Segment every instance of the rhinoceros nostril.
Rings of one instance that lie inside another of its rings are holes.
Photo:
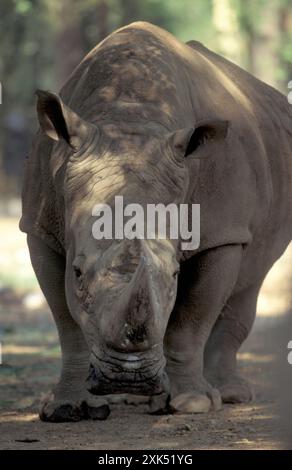
[[[93,380],[93,381],[97,380],[97,376],[96,373],[95,368],[90,362],[89,368],[89,372],[87,380]]]
[[[127,338],[131,343],[135,344],[144,342],[144,341],[146,337],[147,333],[145,325],[138,325],[134,327],[128,324],[125,324],[125,334]]]

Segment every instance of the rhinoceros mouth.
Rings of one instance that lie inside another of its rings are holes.
[[[116,393],[126,393],[150,395],[156,395],[168,391],[168,379],[165,370],[165,360],[162,356],[154,359],[153,357],[144,357],[124,354],[119,356],[115,353],[101,356],[94,353],[92,357],[87,383],[87,387],[90,393],[97,395],[102,395]]]

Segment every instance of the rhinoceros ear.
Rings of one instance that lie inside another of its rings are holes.
[[[228,130],[229,122],[224,120],[213,120],[208,121],[203,121],[199,122],[195,128],[191,128],[183,129],[176,131],[172,134],[173,140],[173,145],[176,150],[186,157],[191,154],[192,154],[202,146],[206,145],[210,142],[225,139],[227,135]]]
[[[56,141],[63,140],[76,151],[80,148],[87,137],[90,124],[85,121],[81,118],[72,110],[67,106],[63,102],[57,94],[48,91],[36,90],[37,100],[37,111],[39,123],[42,130],[51,138]]]

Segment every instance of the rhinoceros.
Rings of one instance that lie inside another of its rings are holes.
[[[285,96],[195,41],[183,43],[161,28],[145,22],[136,22],[114,32],[94,48],[81,62],[58,94],[37,90],[37,113],[40,126],[26,164],[23,191],[23,213],[19,227],[26,233],[33,268],[56,322],[60,340],[63,364],[59,383],[42,405],[40,418],[49,421],[76,421],[86,418],[105,419],[110,411],[103,395],[121,393],[150,396],[152,412],[182,412],[197,413],[220,409],[223,403],[249,402],[253,396],[252,388],[237,372],[237,352],[251,330],[255,316],[258,293],[266,274],[291,241],[292,229],[292,109]],[[149,204],[200,204],[200,244],[193,250],[183,250],[179,240],[168,237],[107,239],[97,239],[92,236],[93,206],[107,203],[111,208],[116,195],[122,196],[125,204],[138,203],[144,208]]]

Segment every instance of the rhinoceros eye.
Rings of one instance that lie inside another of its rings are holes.
[[[176,278],[180,272],[180,270],[178,267],[173,273],[173,278]]]
[[[75,278],[76,290],[78,297],[81,297],[83,294],[84,289],[83,276],[82,272],[80,268],[76,266],[73,266]]]
[[[73,266],[74,272],[76,279],[80,280],[82,277],[82,272],[80,268],[75,266]]]

